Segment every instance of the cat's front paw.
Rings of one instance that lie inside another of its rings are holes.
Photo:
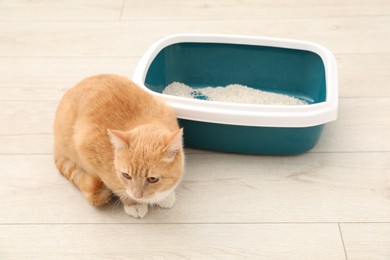
[[[161,201],[157,203],[158,206],[162,208],[172,208],[176,200],[175,192],[174,191],[171,193],[165,198]]]
[[[125,213],[135,218],[142,218],[147,214],[148,210],[148,205],[146,204],[135,204],[131,206],[124,205],[124,209]]]

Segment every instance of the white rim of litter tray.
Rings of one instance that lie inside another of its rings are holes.
[[[146,91],[165,100],[166,103],[174,109],[178,118],[213,123],[248,126],[281,127],[307,127],[321,125],[337,119],[338,97],[337,64],[334,56],[329,50],[318,44],[304,41],[263,37],[232,35],[208,34],[179,34],[166,37],[158,41],[151,46],[141,58],[136,67],[132,80]],[[325,68],[326,90],[326,101],[308,105],[295,106],[287,105],[264,105],[246,104],[222,102],[199,100],[167,95],[155,92],[151,90],[144,85],[147,71],[152,62],[161,50],[168,46],[178,43],[186,43],[184,42],[241,44],[247,45],[277,47],[310,51],[316,53],[322,58]]]

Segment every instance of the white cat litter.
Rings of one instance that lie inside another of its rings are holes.
[[[216,87],[194,88],[179,82],[173,82],[166,87],[163,91],[164,94],[189,98],[213,101],[254,104],[269,105],[307,105],[307,102],[294,97],[282,94],[264,91],[237,84],[232,84],[225,87]]]

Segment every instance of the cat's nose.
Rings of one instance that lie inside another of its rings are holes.
[[[143,192],[141,191],[134,191],[133,194],[134,197],[138,199],[143,197]]]

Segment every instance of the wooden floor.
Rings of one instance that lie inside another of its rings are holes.
[[[1,0],[0,5],[0,192],[2,199],[0,217],[0,259],[246,259],[390,259],[390,0],[303,0],[295,1],[273,0],[189,0],[117,0],[62,1],[58,0]],[[135,220],[125,214],[120,206],[113,203],[101,209],[90,207],[79,192],[57,173],[53,163],[52,120],[58,101],[67,89],[86,76],[99,73],[116,73],[131,77],[137,62],[146,49],[157,40],[171,33],[223,33],[290,38],[317,42],[329,48],[336,56],[339,68],[340,100],[339,119],[327,126],[319,143],[313,150],[303,155],[290,157],[249,156],[192,150],[187,150],[186,175],[177,193],[177,203],[172,210],[153,209],[143,220]]]

